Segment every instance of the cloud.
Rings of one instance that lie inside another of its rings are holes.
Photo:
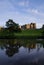
[[[37,14],[40,12],[36,9],[32,9],[31,12]]]
[[[29,7],[29,3],[30,4],[29,0],[15,0],[17,1],[13,0],[9,0],[9,1],[13,6],[24,7]]]
[[[18,5],[24,7],[28,7],[29,5],[29,0],[25,1],[25,0],[24,1],[20,1],[19,0]]]
[[[22,9],[28,13],[39,14],[39,11],[37,9],[33,9],[27,8],[29,9]]]

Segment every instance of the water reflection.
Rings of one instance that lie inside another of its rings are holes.
[[[0,45],[1,47],[0,48],[3,49],[1,50],[6,49],[6,55],[8,55],[10,57],[14,55],[16,53],[18,53],[19,49],[18,51],[19,47],[18,43],[14,43],[16,42],[13,40],[1,40],[3,45]]]
[[[4,40],[0,40],[0,48],[3,49],[1,50],[6,49],[6,55],[8,55],[10,57],[14,55],[14,54],[19,52],[19,48],[23,46],[23,47],[28,48],[29,53],[31,49],[36,49],[37,48],[38,52],[42,46],[44,49],[44,44],[42,43],[43,44],[36,43],[39,41],[35,40],[36,41],[32,40],[33,41],[29,40],[23,40],[19,39],[21,40],[15,39],[7,39],[9,40],[6,39]],[[42,40],[42,42],[43,42],[43,41]]]
[[[41,61],[43,62],[44,61],[44,57],[43,56],[44,56],[44,53],[43,50],[44,50],[44,40],[32,40],[33,39],[29,40],[29,39],[27,40],[27,39],[4,39],[2,40],[2,39],[0,39],[0,56],[1,57],[0,60],[2,59],[4,63],[4,58],[6,60],[8,59],[8,62],[6,61],[8,64],[7,65],[29,65],[30,64],[30,65],[36,65],[36,64],[38,65],[37,63]],[[10,61],[10,56],[12,61],[11,63],[8,63]],[[3,53],[3,59],[1,54]],[[0,61],[1,65],[3,65],[3,63],[1,63],[1,61]],[[42,60],[38,60],[42,58]],[[4,65],[6,65],[5,63]],[[18,64],[17,64],[18,61]],[[4,54],[4,53],[6,53]],[[13,63],[11,64],[11,63]],[[26,63],[28,63],[26,64]],[[3,51],[3,52],[2,52]],[[41,55],[40,55],[41,54]],[[20,63],[19,63],[20,62]],[[39,64],[40,65],[40,64]]]

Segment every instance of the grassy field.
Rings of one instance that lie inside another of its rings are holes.
[[[20,33],[15,33],[15,36],[19,38],[41,38],[42,37],[42,33],[44,30],[42,29],[38,29],[34,30],[22,30],[22,32]]]
[[[35,30],[22,30],[22,32],[20,33],[15,33],[16,36],[41,36],[43,31],[43,29],[37,29]]]
[[[28,38],[26,37],[33,38],[37,38],[42,36],[42,32],[44,31],[43,29],[35,29],[31,30],[22,30],[22,32],[20,32],[14,33],[16,32],[12,33],[13,32],[9,33],[6,31],[7,32],[3,31],[5,32],[0,32],[0,37],[4,37],[7,38],[5,37],[14,38]]]

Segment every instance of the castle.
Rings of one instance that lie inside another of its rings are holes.
[[[36,23],[29,23],[31,24],[26,24],[20,27],[22,29],[36,29]]]

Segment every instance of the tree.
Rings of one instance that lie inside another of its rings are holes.
[[[12,19],[10,19],[6,22],[6,26],[9,31],[17,31],[15,30],[19,29],[19,25],[15,23]]]
[[[44,29],[44,25],[43,24],[42,29]]]

